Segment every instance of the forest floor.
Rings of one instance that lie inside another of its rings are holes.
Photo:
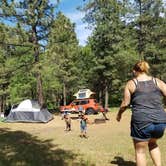
[[[128,109],[124,114],[120,123],[116,121],[116,110],[113,110],[106,114],[111,119],[105,123],[93,124],[88,124],[88,137],[87,139],[79,137],[80,131],[79,121],[77,118],[77,114],[72,114],[71,117],[73,117],[72,122],[72,131],[68,132],[64,131],[65,126],[65,122],[62,120],[60,115],[54,115],[54,119],[49,122],[45,124],[41,123],[8,123],[0,122],[0,166],[135,166],[135,162],[134,151],[132,141],[130,137],[130,119],[131,113]],[[160,140],[158,142],[162,152],[162,164],[164,165],[166,162],[166,132],[164,137]],[[101,119],[103,115],[100,114],[96,115],[89,115],[88,117],[91,122],[94,122],[95,119]],[[147,149],[147,166],[151,166],[153,165],[151,161]]]

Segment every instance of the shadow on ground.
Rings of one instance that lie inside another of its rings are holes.
[[[71,115],[71,119],[76,120],[80,119],[79,118],[78,116],[76,117],[72,117]]]
[[[66,166],[70,165],[75,166],[86,166],[88,161],[84,161],[80,158],[78,159],[79,156],[71,151],[65,150],[58,148],[58,146],[51,143],[52,140],[48,140],[42,141],[28,133],[21,131],[10,131],[10,130],[6,128],[4,129],[0,129],[0,150],[1,148],[0,155],[0,166]]]
[[[112,161],[111,160],[111,164],[116,164],[118,166],[136,166],[136,163],[132,161],[126,161],[121,157],[117,156],[113,158],[115,159]]]

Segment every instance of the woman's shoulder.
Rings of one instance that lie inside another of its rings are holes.
[[[155,78],[156,81],[158,86],[161,87],[165,87],[166,85],[166,83],[162,80],[158,78]]]
[[[135,90],[137,86],[137,81],[133,79],[129,80],[128,80],[126,84],[125,89],[127,90],[132,94]]]
[[[156,78],[155,77],[157,86],[163,94],[165,97],[166,95],[166,83],[158,78]]]
[[[137,80],[134,78],[129,80],[128,80],[126,84],[127,87],[130,88],[136,85],[137,84]]]

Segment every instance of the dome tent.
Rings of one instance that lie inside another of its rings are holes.
[[[43,122],[45,123],[53,119],[53,117],[51,113],[46,109],[41,109],[40,106],[37,101],[27,99],[27,100],[22,101],[16,108],[12,108],[9,114],[6,119],[6,122]]]

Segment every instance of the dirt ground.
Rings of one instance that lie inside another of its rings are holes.
[[[107,113],[107,115],[111,120],[101,123],[88,125],[88,139],[78,137],[80,133],[80,128],[79,121],[77,118],[77,114],[72,114],[72,131],[68,132],[64,131],[65,124],[60,115],[54,115],[54,119],[49,122],[45,124],[41,123],[0,123],[0,146],[1,150],[0,155],[0,166],[18,166],[61,166],[112,166],[110,165],[119,166],[135,166],[134,151],[129,129],[131,112],[129,111],[125,112],[123,118],[119,124],[115,119],[116,115],[115,111]],[[166,133],[163,138],[159,142],[159,146],[161,147],[162,155],[162,160],[163,166],[166,162]],[[88,116],[90,122],[94,122],[95,119],[102,119],[102,114]],[[148,166],[152,166],[153,165],[147,152],[147,160]]]

